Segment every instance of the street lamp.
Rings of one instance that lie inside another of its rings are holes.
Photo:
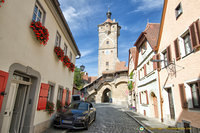
[[[82,64],[80,67],[81,72],[83,72],[85,68],[84,64],[83,66]]]

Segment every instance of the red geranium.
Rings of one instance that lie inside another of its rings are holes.
[[[3,3],[6,1],[2,0],[0,1]],[[1,4],[0,6],[1,8]]]
[[[75,66],[72,62],[70,65],[70,69],[73,73],[74,72]]]
[[[71,63],[69,58],[67,57],[69,56],[64,56],[63,61],[64,65],[68,67],[69,68]]]
[[[63,61],[64,55],[64,54],[63,50],[59,47],[56,46],[54,49],[54,51],[60,60]]]
[[[43,26],[42,26],[41,22],[37,21],[39,22],[32,21],[30,26],[35,33],[35,34],[37,38],[37,39],[41,41],[41,44],[46,45],[48,40],[49,40],[49,34],[48,29],[47,29]]]

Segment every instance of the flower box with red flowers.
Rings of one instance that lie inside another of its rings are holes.
[[[39,22],[32,21],[30,26],[35,33],[35,34],[37,38],[38,41],[39,39],[40,43],[41,44],[46,45],[49,39],[49,34],[48,29],[47,29],[43,26],[42,26],[41,22],[37,21]]]
[[[6,1],[4,0],[0,0],[0,2],[4,3]],[[1,4],[0,6],[1,8]]]
[[[75,66],[72,62],[70,65],[70,69],[73,73],[74,72]]]
[[[64,52],[60,47],[56,46],[54,49],[54,51],[59,59],[59,60],[63,61],[64,56]]]
[[[67,57],[69,56],[65,56],[64,55],[63,60],[64,65],[68,67],[69,68],[71,63],[69,58]]]

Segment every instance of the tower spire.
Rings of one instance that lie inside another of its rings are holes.
[[[110,12],[110,8],[108,6],[108,12],[106,13],[107,17],[107,19],[111,19],[111,14],[113,13]]]

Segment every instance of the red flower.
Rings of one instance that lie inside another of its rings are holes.
[[[30,26],[33,30],[35,33],[38,40],[40,40],[40,43],[44,45],[46,45],[48,40],[49,40],[49,33],[47,29],[43,26],[42,26],[41,22],[38,22],[32,21]]]
[[[55,47],[54,50],[54,51],[57,55],[60,60],[63,61],[64,55],[64,54],[63,50],[59,47]]]

